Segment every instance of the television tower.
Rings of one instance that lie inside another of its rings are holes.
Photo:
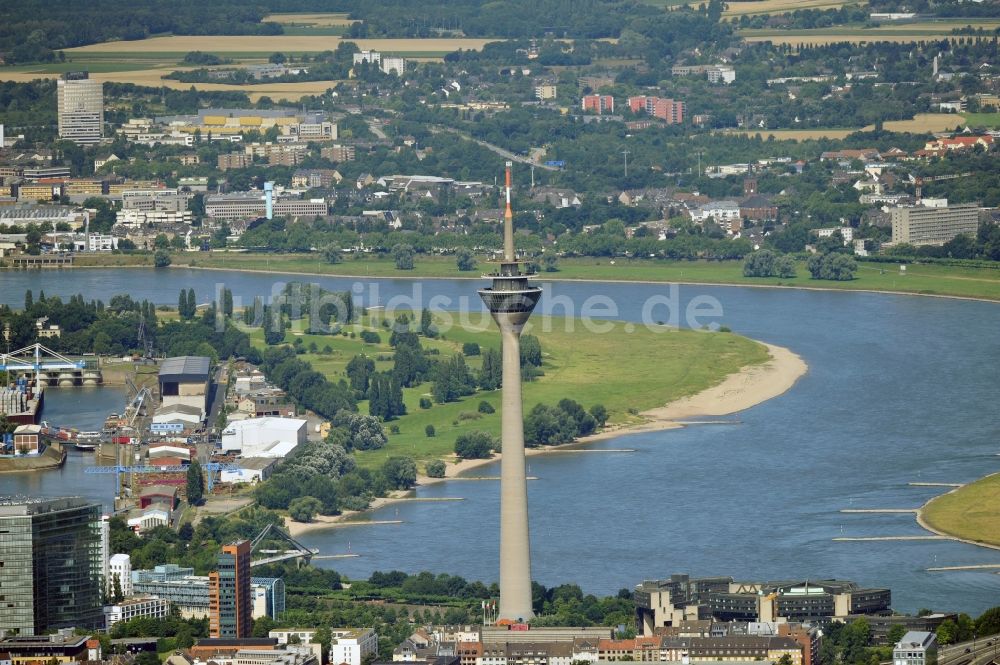
[[[541,295],[541,289],[528,285],[530,274],[523,272],[515,254],[511,200],[511,161],[506,161],[506,207],[504,217],[504,254],[497,271],[490,276],[493,285],[478,291],[501,332],[502,350],[501,451],[500,583],[499,619],[526,621],[533,617],[532,604],[529,536],[521,384],[520,353],[520,334]]]

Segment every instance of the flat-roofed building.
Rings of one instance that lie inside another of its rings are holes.
[[[201,356],[183,356],[164,359],[158,375],[162,406],[180,404],[200,408],[203,418],[207,410],[210,381],[210,358]]]
[[[905,243],[915,245],[942,245],[961,234],[976,235],[979,225],[979,207],[974,205],[939,206],[918,206],[893,208],[889,210],[892,227],[892,240],[894,244]]]
[[[55,634],[38,636],[24,635],[8,637],[0,640],[0,653],[5,654],[12,665],[36,665],[40,663],[61,663],[82,662],[88,660],[88,647],[89,635],[80,636],[68,634],[70,631],[62,631]]]
[[[59,138],[83,145],[99,143],[103,135],[103,83],[90,79],[86,72],[66,73],[57,83],[57,105]]]
[[[342,665],[361,665],[362,661],[370,654],[378,654],[378,635],[372,628],[347,628],[345,629],[331,629],[332,636],[329,656],[330,662]]]
[[[124,600],[104,607],[104,612],[107,630],[111,629],[117,623],[141,617],[147,617],[156,619],[168,617],[169,611],[169,604],[167,600],[155,597],[138,597]]]
[[[68,206],[50,205],[17,205],[15,206],[0,206],[0,228],[7,226],[19,226],[23,227],[29,224],[56,224],[65,223],[75,230],[85,226],[89,220],[89,211]]]

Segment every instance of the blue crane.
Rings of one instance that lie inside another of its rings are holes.
[[[186,472],[189,467],[185,465],[175,466],[128,466],[117,465],[113,466],[98,466],[88,467],[83,471],[88,474],[109,474],[114,473],[116,477],[116,487],[121,487],[121,474],[125,473],[129,474],[129,481],[131,485],[131,474],[166,473]],[[208,462],[201,464],[202,469],[207,472],[207,488],[210,493],[214,485],[214,472],[224,470],[236,470],[240,468],[236,465],[227,463]]]

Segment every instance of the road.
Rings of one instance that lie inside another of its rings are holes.
[[[559,171],[558,167],[550,166],[543,163],[539,163],[511,152],[493,144],[475,138],[457,129],[441,126],[430,126],[429,128],[432,133],[438,133],[445,132],[454,134],[466,140],[471,141],[503,157],[512,161],[549,171]]]
[[[938,655],[938,665],[995,665],[1000,655],[1000,635],[994,635],[941,648]]]

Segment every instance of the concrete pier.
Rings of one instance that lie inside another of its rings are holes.
[[[913,535],[911,536],[882,536],[860,537],[836,537],[831,540],[838,542],[866,542],[889,541],[918,541],[941,540],[950,540],[946,537],[937,535]]]

